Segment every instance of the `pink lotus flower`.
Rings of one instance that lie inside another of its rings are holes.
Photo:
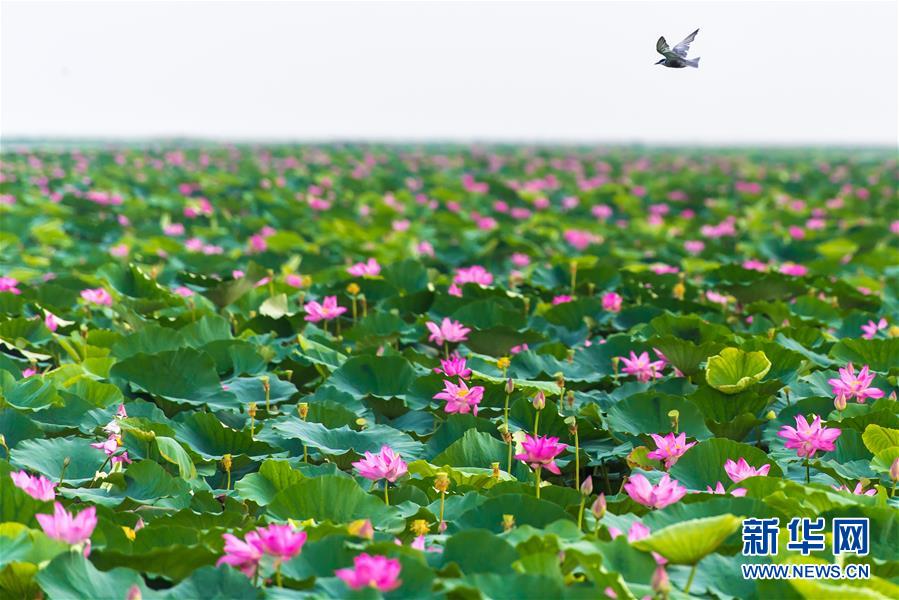
[[[678,501],[687,493],[687,489],[676,480],[671,480],[667,472],[655,487],[641,474],[633,475],[624,486],[625,490],[632,499],[645,506],[658,509],[663,508]]]
[[[354,277],[360,277],[364,276],[369,277],[373,277],[379,275],[381,267],[377,261],[373,258],[369,258],[366,262],[360,262],[353,265],[347,269],[347,272]]]
[[[164,234],[171,236],[179,236],[185,234],[185,229],[183,224],[179,223],[171,223],[163,228]]]
[[[808,268],[802,265],[791,263],[786,263],[780,267],[780,272],[787,275],[794,276],[805,276],[808,272]]]
[[[458,285],[463,285],[467,283],[473,283],[485,286],[491,285],[493,281],[493,275],[480,265],[475,265],[470,267],[457,269],[453,282]]]
[[[262,551],[280,561],[287,561],[299,554],[307,538],[307,532],[294,529],[292,525],[271,524],[267,527],[257,529],[259,544]]]
[[[242,540],[231,534],[222,534],[225,541],[224,550],[225,554],[217,561],[216,566],[227,564],[239,569],[248,577],[253,577],[263,555],[261,539],[256,531],[250,531]]]
[[[118,448],[118,436],[113,432],[105,441],[101,442],[91,443],[90,446],[97,449],[103,450],[107,456],[112,456]]]
[[[684,243],[684,248],[689,254],[696,255],[700,254],[705,248],[705,243],[699,240],[689,240]]]
[[[604,310],[615,313],[619,313],[622,307],[623,298],[615,292],[609,292],[602,295],[602,306]]]
[[[421,255],[433,257],[435,253],[433,246],[430,242],[426,241],[422,241],[417,244],[416,248],[416,252]]]
[[[45,314],[44,323],[49,331],[54,332],[58,329],[59,323],[58,318],[54,314],[50,312],[45,310]]]
[[[540,436],[542,437],[526,435],[522,445],[524,452],[519,454],[515,455],[515,459],[519,460],[528,464],[532,469],[540,469],[545,467],[549,471],[557,475],[561,474],[560,470],[554,459],[566,449],[567,445],[559,442],[559,437]]]
[[[401,566],[398,560],[379,555],[370,556],[364,552],[354,558],[354,568],[337,569],[334,574],[345,582],[352,589],[357,590],[370,587],[382,592],[387,592],[398,588],[401,584],[399,577],[401,570]]]
[[[466,360],[458,355],[458,353],[453,353],[449,359],[440,359],[441,367],[435,368],[433,372],[450,377],[458,376],[464,379],[469,379],[472,370],[466,367]]]
[[[869,320],[867,324],[861,326],[863,333],[862,337],[865,339],[873,339],[877,335],[878,331],[886,329],[888,326],[888,322],[885,318],[881,318],[876,324],[873,320]]]
[[[860,482],[856,484],[854,489],[850,491],[848,487],[844,485],[838,486],[832,486],[835,490],[845,492],[849,492],[855,495],[875,496],[877,493],[876,487],[865,491],[863,484]]]
[[[402,459],[400,455],[396,453],[388,446],[384,444],[378,454],[374,454],[370,452],[365,451],[364,458],[359,461],[352,463],[357,470],[359,475],[373,481],[377,481],[381,479],[385,479],[390,482],[394,482],[407,473],[407,465]]]
[[[665,365],[665,361],[650,361],[649,352],[644,352],[638,356],[631,350],[630,358],[622,357],[618,357],[624,364],[623,373],[636,376],[637,380],[642,383],[646,383],[652,379],[662,377],[661,371]]]
[[[0,279],[0,292],[7,292],[11,293],[15,295],[21,295],[21,290],[17,286],[19,282],[17,279],[10,277],[2,276]]]
[[[563,234],[565,241],[578,250],[583,251],[592,244],[600,241],[600,238],[592,233],[587,231],[572,229],[568,229]]]
[[[112,306],[112,296],[102,287],[100,288],[88,289],[82,290],[80,294],[83,299],[89,303],[101,306]]]
[[[36,368],[30,367],[22,371],[22,376],[23,378],[27,378],[35,375],[39,372]]]
[[[864,404],[868,398],[878,399],[884,396],[884,391],[870,386],[876,375],[869,371],[869,367],[865,365],[856,376],[853,364],[849,363],[846,367],[839,370],[840,379],[834,378],[828,380],[836,397],[842,401],[856,398],[859,403]]]
[[[444,380],[444,390],[434,395],[433,398],[439,400],[446,400],[445,412],[449,413],[467,414],[471,412],[477,417],[478,405],[483,397],[484,387],[480,386],[472,386],[470,389],[464,381],[460,378],[458,386],[448,380]]]
[[[761,272],[765,272],[769,266],[765,263],[756,259],[750,259],[745,261],[742,265],[744,269],[757,271]]]
[[[21,489],[33,498],[42,501],[47,501],[54,500],[56,496],[55,487],[58,484],[41,475],[36,477],[29,475],[25,470],[15,472],[11,472],[10,475],[15,486]]]
[[[295,288],[301,288],[304,284],[302,276],[295,274],[289,274],[285,276],[285,283],[289,286]]]
[[[727,296],[719,293],[713,290],[708,290],[705,295],[708,300],[716,304],[727,305],[731,299]]]
[[[724,465],[724,469],[733,482],[737,483],[749,477],[762,476],[767,476],[770,469],[771,464],[766,464],[757,469],[749,465],[745,459],[741,457],[737,462],[729,458]]]
[[[267,248],[267,244],[266,240],[264,236],[259,234],[253,234],[249,239],[249,243],[250,251],[255,252],[264,252]]]
[[[650,434],[656,444],[657,449],[647,454],[647,458],[655,460],[664,460],[665,469],[670,469],[687,450],[696,445],[696,442],[686,443],[686,433],[681,433],[677,436],[673,433],[669,433],[665,437],[655,434]]]
[[[311,322],[318,322],[322,320],[331,320],[346,312],[347,308],[338,305],[336,296],[326,296],[322,304],[315,301],[310,301],[303,306],[306,313],[305,320]]]
[[[552,300],[552,304],[555,305],[567,303],[573,301],[573,297],[569,295],[561,295],[555,296]]]
[[[659,263],[651,266],[650,270],[657,275],[672,274],[678,273],[679,269],[676,267],[664,264]]]
[[[727,493],[722,483],[723,482],[718,481],[714,489],[707,485],[707,493],[722,495],[726,495]],[[735,488],[730,494],[736,497],[741,497],[746,495],[747,491],[745,488]]]
[[[448,318],[444,318],[440,324],[429,322],[426,325],[430,332],[428,340],[435,342],[438,346],[448,342],[461,342],[467,340],[467,335],[471,330],[465,327],[460,323],[456,321],[452,321]]]
[[[66,511],[61,503],[54,502],[54,515],[40,514],[35,515],[45,534],[49,537],[74,545],[81,544],[89,540],[97,524],[96,508],[91,506],[83,510],[76,516]]]
[[[526,254],[520,253],[513,253],[511,257],[511,262],[517,267],[521,268],[525,267],[529,265],[531,261],[530,257]]]
[[[646,538],[651,535],[651,529],[639,521],[634,521],[628,531],[627,536],[628,542],[632,543]],[[611,538],[614,539],[622,535],[622,531],[615,527],[611,526],[607,528]]]
[[[812,458],[818,450],[831,451],[835,450],[834,441],[841,435],[841,430],[837,428],[822,428],[820,416],[815,415],[812,424],[809,424],[804,416],[798,414],[795,418],[796,427],[784,426],[778,431],[777,435],[787,440],[785,447],[789,449],[796,449],[799,457]]]
[[[188,298],[193,296],[194,292],[189,288],[185,286],[178,286],[172,291],[177,295],[184,298]]]
[[[455,283],[452,283],[448,288],[447,292],[449,295],[461,298],[463,295],[462,289]]]

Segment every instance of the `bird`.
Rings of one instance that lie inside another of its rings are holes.
[[[697,68],[700,58],[688,59],[687,55],[690,45],[694,40],[699,30],[698,28],[671,49],[663,36],[658,39],[656,50],[665,57],[654,64],[672,68],[683,68],[688,66]]]

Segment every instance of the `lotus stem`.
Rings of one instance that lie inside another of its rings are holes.
[[[384,484],[384,493],[385,505],[386,503],[389,507],[389,496],[388,492],[389,482],[385,477]]]
[[[697,568],[698,563],[692,565],[691,571],[684,589],[684,594],[689,594],[694,578]]]
[[[535,487],[536,491],[536,498],[539,499],[540,497],[541,472],[541,467],[538,466],[535,470],[535,479],[536,483]]]

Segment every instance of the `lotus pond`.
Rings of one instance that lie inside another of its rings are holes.
[[[607,598],[899,598],[899,205],[896,155],[874,152],[415,147],[333,145],[30,149],[5,151],[0,173],[0,596],[16,598]],[[865,566],[867,579],[744,579],[745,565]],[[834,519],[868,519],[867,551],[837,552]],[[774,520],[775,548],[752,548],[750,525]],[[795,534],[795,517],[825,522],[819,534]]]

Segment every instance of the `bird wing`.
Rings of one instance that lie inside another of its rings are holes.
[[[697,29],[680,42],[673,48],[673,52],[682,58],[686,58],[688,53],[690,44],[694,41],[699,29]]]
[[[670,52],[670,48],[664,37],[660,37],[657,42],[657,52],[663,55],[666,55],[666,53]]]

